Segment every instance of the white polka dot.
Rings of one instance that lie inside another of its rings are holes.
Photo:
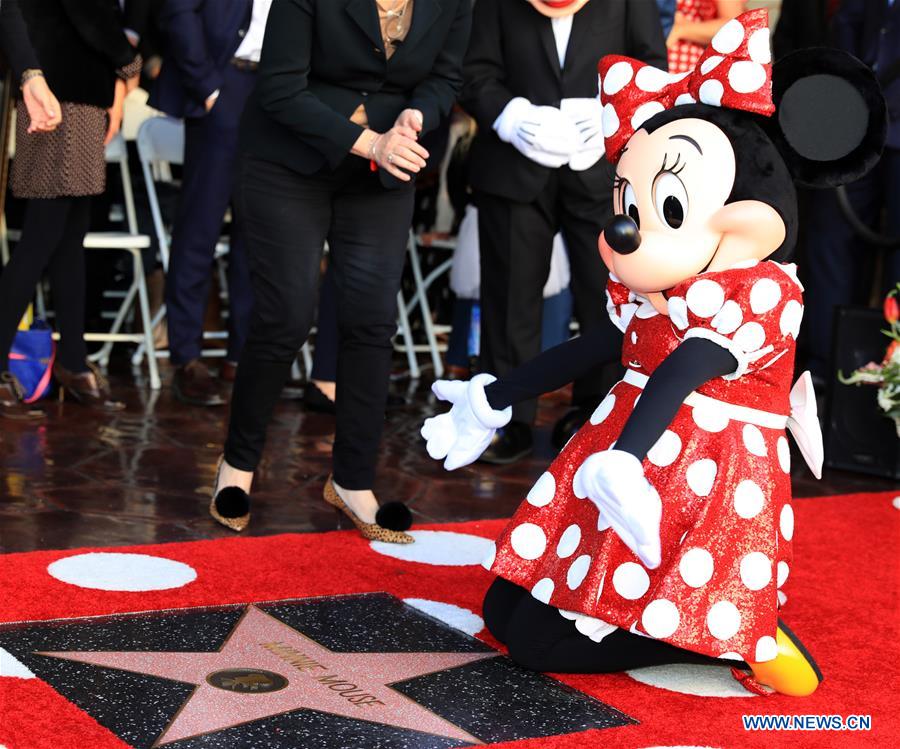
[[[777,441],[777,454],[780,467],[784,473],[789,474],[791,461],[789,444],[785,436],[780,436]]]
[[[697,495],[701,497],[708,496],[712,490],[713,485],[717,474],[717,465],[715,461],[711,459],[702,459],[693,463],[687,468],[686,475],[687,482],[692,491]]]
[[[792,540],[794,532],[794,513],[791,504],[785,504],[782,509],[780,514],[779,525],[782,536],[788,541]]]
[[[453,628],[461,631],[473,637],[484,628],[484,622],[482,618],[468,609],[448,603],[426,599],[414,598],[405,598],[404,602],[416,609],[443,622]]]
[[[743,480],[737,486],[734,493],[734,505],[736,513],[741,517],[745,519],[750,519],[756,516],[762,509],[764,502],[764,494],[758,485],[753,480]]]
[[[727,300],[711,322],[713,328],[722,335],[729,335],[739,328],[743,320],[743,313],[739,304],[732,300]]]
[[[752,454],[761,457],[765,457],[767,453],[767,449],[764,437],[761,431],[757,426],[750,424],[745,424],[742,431],[743,442],[747,450]]]
[[[688,93],[683,93],[678,96],[675,100],[674,105],[676,106],[687,105],[696,103],[696,99],[692,95]]]
[[[666,599],[656,599],[648,604],[642,613],[641,622],[643,628],[652,638],[661,639],[669,637],[679,628],[680,617],[676,604]]]
[[[713,317],[721,308],[725,299],[724,292],[721,286],[715,281],[704,279],[693,283],[687,292],[686,297],[687,306],[694,315],[703,318]]]
[[[602,125],[604,137],[609,138],[617,132],[620,126],[620,121],[614,106],[610,103],[606,103],[603,108],[602,121]]]
[[[699,547],[693,547],[684,554],[679,562],[679,571],[684,582],[690,587],[699,588],[708,583],[712,576],[714,568],[713,558],[709,552]]]
[[[750,303],[751,309],[754,314],[763,314],[775,308],[781,298],[782,294],[780,286],[774,280],[767,278],[763,278],[756,281],[751,289],[750,296]]]
[[[526,498],[528,503],[536,507],[544,507],[552,501],[556,492],[556,483],[552,474],[548,472],[544,472],[538,479],[529,492]]]
[[[776,639],[770,636],[762,636],[757,642],[755,650],[755,662],[759,663],[772,660],[777,657],[778,649]]]
[[[694,406],[692,410],[692,417],[697,426],[707,432],[716,433],[723,431],[729,424],[729,417],[716,404],[705,401],[701,401],[698,405]]]
[[[753,591],[761,590],[769,584],[772,576],[772,564],[766,555],[760,552],[750,552],[741,559],[740,566],[740,576],[742,581],[747,588]]]
[[[657,113],[664,111],[665,108],[663,104],[659,102],[652,101],[643,104],[635,110],[631,120],[632,128],[636,131],[648,120]]]
[[[517,555],[526,560],[533,560],[538,558],[545,552],[547,540],[543,529],[532,523],[523,523],[513,530],[510,537],[510,544]]]
[[[636,332],[632,331],[631,334],[631,338],[632,344],[637,344],[638,337]]]
[[[489,556],[495,544],[489,539],[470,534],[442,531],[413,530],[409,532],[415,539],[415,544],[398,544],[374,541],[370,542],[370,547],[377,553],[404,561],[441,566],[478,566]]]
[[[787,596],[780,590],[777,591],[778,605],[779,607],[783,607],[787,601]]]
[[[178,588],[194,581],[197,577],[196,571],[189,565],[162,557],[132,553],[114,553],[98,552],[80,554],[64,558],[51,563],[47,569],[48,573],[57,580],[83,588],[111,591],[151,591]]]
[[[722,62],[724,58],[718,55],[714,55],[704,60],[701,66],[701,72],[704,76],[717,67]]]
[[[628,600],[636,600],[642,597],[649,590],[650,580],[645,569],[639,564],[632,562],[624,562],[617,567],[613,575],[613,587],[620,596]]]
[[[706,618],[708,629],[715,638],[721,640],[727,640],[734,636],[740,628],[741,616],[736,606],[728,601],[719,601],[710,608]]]
[[[496,543],[491,543],[490,549],[488,553],[481,562],[481,566],[490,571],[495,561],[496,557]]]
[[[719,659],[738,661],[743,661],[743,657],[738,653],[731,651],[729,651],[718,656]]]
[[[780,319],[780,329],[783,336],[791,335],[796,339],[801,326],[803,314],[803,306],[796,300],[791,299],[787,302],[782,311]]]
[[[590,423],[593,425],[597,425],[601,423],[607,418],[614,408],[616,401],[616,397],[613,393],[609,393],[595,410],[590,419]]]
[[[713,106],[721,106],[721,99],[724,92],[724,87],[720,81],[712,79],[702,83],[699,89],[699,96],[702,103]]]
[[[659,467],[665,467],[671,465],[678,457],[681,451],[682,446],[682,442],[679,436],[674,432],[667,429],[663,433],[647,454],[648,460],[653,464]]]
[[[730,20],[722,26],[712,39],[711,42],[713,49],[721,54],[730,54],[739,48],[745,37],[745,30],[742,24],[736,18]]]
[[[733,343],[741,350],[748,353],[757,351],[763,347],[765,343],[765,330],[758,322],[749,322],[742,325],[735,333],[732,338]]]
[[[667,307],[668,315],[677,328],[683,330],[687,328],[689,324],[687,312],[687,305],[683,297],[673,296],[668,299]]]
[[[651,66],[643,66],[637,73],[635,77],[635,85],[641,90],[647,92],[658,92],[672,81],[670,75],[666,72]]]
[[[568,558],[575,552],[582,538],[582,533],[580,527],[576,524],[571,524],[564,532],[561,536],[557,546],[557,555],[561,558]]]
[[[748,40],[748,52],[750,57],[753,62],[764,65],[771,63],[770,34],[769,28],[767,27],[752,32]]]
[[[755,698],[759,696],[750,692],[734,679],[729,668],[725,668],[718,664],[669,664],[642,668],[627,671],[628,676],[640,683],[660,689],[682,694],[707,698]],[[716,749],[708,746],[657,746],[644,749]]]
[[[602,514],[598,512],[597,527],[597,531],[604,531],[609,529],[610,525],[604,518]]]
[[[543,603],[548,604],[552,595],[555,585],[553,580],[549,578],[543,578],[534,585],[531,591],[532,596]]]
[[[0,677],[6,677],[24,679],[35,679],[34,673],[26,666],[5,649],[0,648]]]
[[[728,79],[731,86],[737,93],[748,93],[756,91],[764,85],[767,77],[766,68],[755,62],[745,60],[736,62],[729,68]]]
[[[617,93],[630,82],[633,75],[633,69],[630,63],[626,61],[620,61],[615,63],[607,70],[606,75],[603,80],[603,93],[607,95],[613,95]]]
[[[581,555],[571,565],[567,573],[567,585],[572,590],[577,589],[581,584],[585,578],[590,568],[591,558],[589,555]]]
[[[782,560],[777,563],[777,587],[782,587],[787,580],[789,575],[790,569],[788,563]]]

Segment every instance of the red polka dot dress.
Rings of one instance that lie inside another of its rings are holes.
[[[669,317],[658,314],[651,304],[613,279],[608,289],[610,315],[624,333],[622,360],[628,371],[533,487],[498,540],[495,556],[485,565],[496,574],[531,591],[533,596],[575,620],[578,630],[598,641],[616,627],[710,656],[758,662],[774,658],[779,589],[788,577],[793,531],[788,443],[785,434],[797,336],[803,312],[801,290],[792,265],[765,262],[692,277],[669,292]],[[621,432],[650,374],[679,343],[691,337],[707,338],[727,348],[739,362],[735,373],[710,381],[689,396],[643,462],[645,474],[662,499],[661,539],[662,563],[650,571],[607,525],[594,503],[575,494],[572,483],[576,470],[591,454],[611,448]]]
[[[705,49],[705,45],[687,41],[680,41],[668,50],[668,69],[670,73],[679,73],[691,70],[695,67]],[[717,0],[677,0],[677,11],[685,16],[689,22],[704,22],[718,18]]]

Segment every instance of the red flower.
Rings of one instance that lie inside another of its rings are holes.
[[[894,340],[889,346],[886,351],[885,356],[883,360],[883,365],[887,365],[891,360],[893,356],[895,351],[900,345],[900,341]]]
[[[884,302],[883,310],[886,321],[892,325],[900,319],[900,306],[895,295],[889,295]]]

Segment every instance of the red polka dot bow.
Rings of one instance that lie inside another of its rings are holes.
[[[630,138],[646,120],[659,112],[684,104],[700,103],[741,110],[768,116],[774,112],[771,94],[771,54],[769,44],[768,13],[764,8],[744,13],[724,24],[716,34],[692,71],[676,74],[670,74],[634,59],[618,55],[608,55],[601,59],[598,68],[600,75],[600,98],[603,109],[602,119],[607,159],[615,164]]]

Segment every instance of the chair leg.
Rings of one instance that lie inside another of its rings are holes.
[[[136,277],[131,286],[118,310],[115,318],[109,332],[112,335],[117,334],[124,323],[127,316],[131,310],[138,292],[137,278]],[[92,361],[96,361],[101,367],[107,367],[114,342],[111,340],[106,342],[99,350],[89,357]]]
[[[402,291],[397,293],[398,314],[400,332],[403,338],[407,356],[410,374],[413,379],[417,379],[421,376],[421,371],[418,364],[414,348],[414,343]]]
[[[423,320],[427,343],[432,360],[436,378],[443,377],[443,364],[438,347],[429,303],[427,299],[427,289],[424,284],[415,236],[411,233],[409,238],[408,249],[419,304]]]
[[[166,313],[166,307],[164,303],[151,319],[150,336],[150,340],[152,344],[153,331],[165,317]],[[146,347],[145,342],[142,342],[138,347],[132,357],[132,366],[140,366],[141,363],[145,355]]]
[[[144,341],[143,345],[147,360],[150,380],[150,386],[152,390],[161,390],[161,383],[158,370],[158,365],[153,338],[153,320],[150,313],[149,298],[141,255],[139,251],[133,251],[135,281],[138,289],[141,319],[144,333]]]

